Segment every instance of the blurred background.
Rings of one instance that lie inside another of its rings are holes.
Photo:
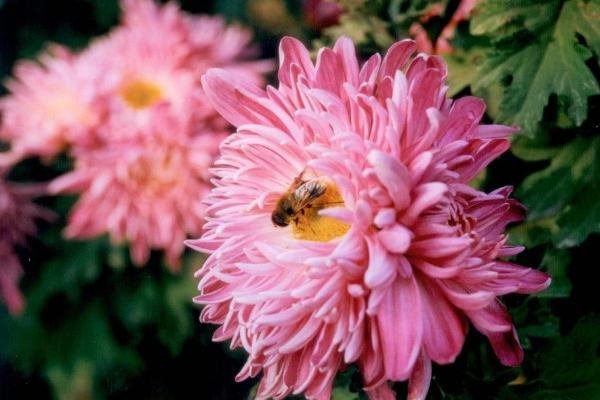
[[[503,368],[482,336],[472,330],[456,364],[435,368],[429,399],[597,399],[600,392],[600,303],[597,288],[600,272],[595,255],[600,244],[600,168],[600,102],[598,93],[600,37],[577,27],[578,15],[569,9],[575,2],[525,0],[523,8],[511,8],[509,2],[482,0],[474,13],[461,11],[468,1],[343,0],[341,8],[321,8],[321,1],[281,0],[179,0],[182,9],[192,14],[221,14],[227,21],[240,23],[252,29],[262,59],[276,59],[279,38],[293,34],[314,48],[329,44],[342,33],[352,37],[362,54],[385,50],[396,39],[410,36],[418,40],[420,49],[444,55],[450,65],[450,94],[457,95],[477,94],[488,102],[487,122],[516,123],[524,127],[511,152],[502,156],[473,184],[485,190],[511,184],[530,211],[528,221],[512,228],[512,240],[529,248],[516,260],[523,265],[542,268],[553,276],[553,285],[537,296],[508,296],[504,301],[512,312],[527,356],[522,368]],[[77,196],[40,196],[35,202],[54,212],[54,218],[37,222],[39,234],[16,248],[25,273],[19,284],[27,304],[22,314],[13,317],[4,306],[0,306],[0,399],[46,398],[67,399],[175,398],[236,399],[250,398],[256,381],[233,382],[246,356],[210,339],[215,327],[198,323],[199,309],[191,303],[198,281],[192,276],[205,259],[197,253],[184,252],[180,272],[169,271],[160,252],[154,251],[143,269],[132,264],[127,246],[111,245],[107,235],[84,241],[64,240],[63,233]],[[103,35],[119,23],[120,9],[117,0],[0,0],[0,77],[8,79],[17,60],[35,58],[49,42],[62,44],[74,50],[83,49],[93,38]],[[32,156],[18,162],[7,175],[14,182],[47,182],[73,168],[73,159],[62,153],[50,164]],[[357,372],[352,366],[337,378],[336,400],[365,399]],[[553,43],[571,51],[546,62],[541,56]],[[502,60],[525,51],[522,64],[502,64]],[[530,93],[543,93],[534,105],[520,100]],[[558,81],[569,77],[570,92]],[[405,386],[398,384],[399,399]],[[1,86],[0,96],[8,92]]]

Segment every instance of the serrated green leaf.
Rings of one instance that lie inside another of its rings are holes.
[[[476,47],[468,50],[459,49],[449,55],[445,56],[449,71],[448,78],[448,82],[449,90],[448,95],[452,97],[470,85],[472,85],[475,78],[474,70],[474,66],[481,62],[480,61],[484,51],[481,47]]]
[[[480,67],[478,78],[471,88],[477,93],[499,82],[506,82],[498,122],[515,124],[521,127],[526,135],[532,135],[541,119],[550,95],[557,95],[565,105],[567,115],[579,126],[586,118],[589,97],[600,93],[600,86],[592,72],[585,63],[586,55],[579,50],[578,33],[586,40],[588,46],[598,53],[600,46],[600,0],[585,2],[581,0],[551,1],[530,0],[521,2],[516,6],[512,3],[499,0],[488,0],[478,3],[478,14],[472,22],[471,31],[475,34],[496,35],[497,48],[488,52],[488,56]]]
[[[560,1],[537,0],[523,1],[510,3],[500,0],[488,0],[479,3],[474,13],[470,26],[470,30],[473,35],[495,35],[500,37],[508,35],[510,31],[515,29],[512,25],[522,26],[530,31],[534,31],[550,23],[551,20],[555,18],[560,6]]]

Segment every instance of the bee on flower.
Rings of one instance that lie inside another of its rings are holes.
[[[353,362],[359,366],[367,393],[371,399],[395,399],[390,382],[409,380],[409,399],[424,399],[429,387],[432,363],[451,364],[461,351],[469,325],[486,335],[502,364],[515,366],[524,356],[508,311],[497,297],[509,293],[536,293],[550,284],[548,275],[504,260],[524,249],[507,244],[506,225],[523,218],[524,207],[509,197],[512,189],[505,186],[487,194],[467,184],[510,146],[508,137],[518,129],[506,126],[480,124],[486,106],[480,98],[468,97],[453,100],[446,97],[446,65],[440,57],[414,53],[417,45],[411,40],[396,42],[383,57],[376,53],[360,66],[351,40],[341,37],[333,48],[320,48],[314,64],[305,46],[289,36],[280,42],[279,86],[263,89],[223,69],[211,69],[203,76],[203,87],[218,112],[238,129],[220,146],[220,155],[212,169],[215,186],[206,198],[207,222],[201,238],[187,242],[193,249],[211,254],[198,274],[200,295],[194,300],[204,305],[200,321],[220,325],[213,338],[244,349],[249,358],[235,380],[242,380],[262,374],[257,399],[281,399],[292,394],[303,394],[309,399],[330,399],[335,374]]]

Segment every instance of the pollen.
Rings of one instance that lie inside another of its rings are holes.
[[[291,223],[293,234],[296,239],[327,242],[335,238],[343,236],[350,228],[349,224],[330,217],[319,215],[319,211],[326,208],[335,207],[344,207],[343,199],[336,185],[330,182],[324,194],[310,204],[312,205],[304,209],[304,212],[299,214],[296,220]]]
[[[160,87],[150,81],[138,80],[124,86],[121,91],[121,94],[126,103],[132,108],[137,110],[149,107],[155,104],[161,100],[163,96],[163,93]]]

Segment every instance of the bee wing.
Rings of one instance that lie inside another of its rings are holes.
[[[309,181],[299,186],[294,192],[294,198],[298,206],[298,208],[302,208],[306,206],[311,202],[325,193],[326,189],[326,185],[322,182],[318,181]]]

